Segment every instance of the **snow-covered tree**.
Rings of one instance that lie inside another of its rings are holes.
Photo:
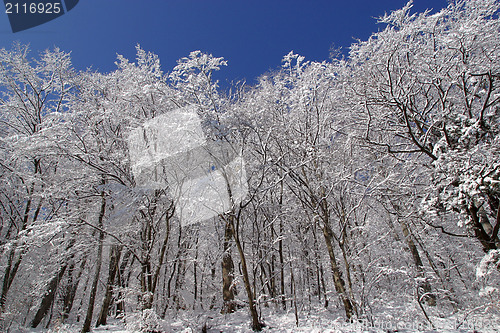
[[[351,78],[345,81],[355,112],[365,123],[364,139],[375,147],[402,160],[401,164],[413,171],[415,186],[419,186],[423,209],[433,221],[445,228],[440,221],[454,217],[457,223],[466,226],[487,251],[498,247],[498,228],[495,228],[499,209],[498,179],[499,175],[498,134],[499,130],[498,83],[499,62],[498,1],[458,1],[436,13],[411,14],[411,1],[402,9],[385,16],[379,20],[388,26],[382,31],[371,36],[368,41],[353,44],[350,54]]]
[[[0,297],[0,312],[4,312],[13,297],[9,297],[9,292],[20,273],[29,274],[23,264],[29,252],[53,237],[64,232],[63,223],[66,212],[64,191],[56,186],[61,171],[59,167],[61,162],[55,153],[51,141],[47,139],[47,133],[59,123],[61,114],[67,112],[69,99],[74,92],[74,81],[75,73],[72,68],[69,54],[56,49],[43,52],[38,59],[29,59],[29,48],[16,43],[10,50],[0,49],[0,83],[2,87],[0,101],[0,155],[1,185],[0,211],[2,223],[2,289]],[[66,245],[67,251],[72,246]],[[12,309],[14,314],[17,309]]]

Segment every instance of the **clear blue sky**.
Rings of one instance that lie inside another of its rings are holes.
[[[13,42],[29,43],[34,57],[39,51],[57,46],[66,51],[71,51],[74,66],[81,70],[91,67],[102,72],[115,70],[116,53],[121,54],[133,61],[135,57],[135,46],[138,42],[146,50],[158,54],[164,71],[169,72],[175,65],[177,59],[188,55],[190,51],[200,50],[228,60],[228,66],[217,75],[222,82],[246,78],[248,83],[255,83],[254,79],[267,71],[277,68],[283,56],[292,50],[310,60],[328,60],[331,45],[342,48],[346,51],[355,38],[365,40],[374,32],[381,28],[374,18],[405,5],[406,0],[191,0],[81,0],[75,8],[59,18],[37,27],[12,34],[7,16],[2,8],[0,15],[0,47],[10,48]],[[413,11],[422,11],[429,7],[438,10],[447,5],[447,0],[414,0]]]

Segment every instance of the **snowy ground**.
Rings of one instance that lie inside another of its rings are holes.
[[[263,316],[266,326],[262,332],[275,332],[284,333],[299,332],[322,333],[352,333],[356,332],[383,333],[392,332],[461,333],[470,333],[474,332],[487,333],[500,333],[500,318],[495,317],[483,320],[478,320],[462,323],[459,329],[456,329],[458,322],[454,319],[446,319],[432,318],[435,328],[420,322],[414,324],[395,320],[391,321],[370,323],[366,322],[345,323],[339,315],[324,309],[320,308],[308,313],[302,312],[299,318],[299,325],[297,326],[293,312],[278,314],[263,309]],[[160,332],[196,333],[201,331],[206,322],[206,332],[216,333],[223,332],[231,333],[240,332],[251,332],[249,316],[244,308],[237,312],[229,315],[221,315],[215,312],[196,315],[186,313],[185,317],[181,312],[177,317],[160,322],[161,328]],[[94,333],[136,333],[137,329],[131,328],[131,324],[115,320],[106,326],[93,329]],[[17,333],[80,333],[81,324],[77,325],[65,325],[49,330],[38,329],[34,330],[24,329],[10,331]]]

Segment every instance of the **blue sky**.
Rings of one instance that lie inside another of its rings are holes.
[[[228,60],[228,67],[217,74],[222,84],[226,81],[244,79],[253,84],[256,77],[278,67],[283,56],[292,50],[310,60],[320,61],[328,59],[331,46],[341,47],[346,51],[355,38],[364,40],[381,27],[374,18],[392,10],[403,7],[407,0],[302,0],[132,0],[81,0],[75,8],[59,18],[37,27],[12,34],[7,16],[2,9],[0,16],[0,47],[10,48],[14,40],[30,45],[33,57],[40,51],[56,46],[66,51],[71,51],[74,66],[80,70],[91,67],[102,72],[115,70],[116,53],[121,54],[130,59],[135,59],[135,46],[138,42],[144,49],[158,54],[164,71],[169,72],[175,65],[177,59],[188,55],[190,51],[200,50]],[[438,10],[447,5],[447,0],[414,0],[413,11],[422,11],[429,7]]]

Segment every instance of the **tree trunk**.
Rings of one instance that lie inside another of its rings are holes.
[[[97,321],[96,326],[97,327],[101,325],[106,325],[107,321],[107,318],[112,299],[113,291],[113,287],[115,282],[115,278],[117,274],[119,261],[121,255],[122,247],[114,244],[111,248],[110,253],[109,266],[108,279],[106,285],[106,289],[104,298],[100,313]]]
[[[320,302],[321,300],[321,293],[323,293],[324,299],[324,307],[327,308],[329,304],[329,303],[326,290],[326,285],[324,277],[324,272],[322,263],[320,257],[320,252],[318,244],[319,244],[316,234],[315,228],[312,229],[313,240],[315,245],[314,244],[315,259],[317,268],[317,272],[318,278],[317,277],[318,291],[318,297]]]
[[[68,282],[65,293],[63,301],[63,305],[62,320],[63,322],[68,318],[72,308],[80,280],[80,278],[84,270],[86,263],[87,258],[88,257],[84,256],[80,264],[79,270],[73,279],[74,268],[74,264],[71,265],[68,271]]]
[[[254,295],[251,287],[246,260],[242,246],[236,229],[234,225],[234,218],[229,217],[228,221],[231,227],[234,240],[237,247],[240,258],[242,268],[243,279],[246,291],[249,304],[249,308],[252,319],[252,329],[255,331],[261,331],[264,325],[260,322],[255,304]]]
[[[475,205],[471,205],[468,209],[468,213],[472,220],[473,224],[473,229],[476,237],[482,245],[485,252],[487,252],[490,250],[498,249],[497,243],[500,243],[498,239],[498,223],[500,223],[500,210],[497,214],[497,223],[495,228],[492,227],[484,210],[485,209],[481,207],[478,209]],[[496,228],[496,233],[492,232]]]
[[[99,231],[99,235],[97,255],[97,259],[95,271],[94,278],[91,289],[89,298],[89,302],[86,317],[82,328],[81,333],[85,333],[90,331],[95,301],[98,285],[101,267],[102,261],[102,252],[103,248],[104,232]],[[98,223],[97,227],[102,229],[105,212],[106,204],[106,200],[104,192],[101,192],[101,207],[98,219]]]
[[[173,270],[172,274],[175,274],[174,289],[172,300],[176,307],[176,310],[181,310],[179,309],[184,308],[184,304],[181,303],[181,289],[184,283],[185,271],[185,254],[187,245],[187,241],[182,242],[182,226],[183,225],[179,224],[179,228],[178,249],[177,253],[175,270]]]
[[[419,278],[419,282],[417,282],[417,288],[422,291],[422,300],[431,306],[436,306],[436,296],[431,293],[432,289],[429,281],[425,280],[425,273],[424,268],[418,249],[413,240],[410,231],[406,222],[399,220],[405,238],[408,246],[412,255],[416,267],[417,273],[417,278]]]
[[[356,304],[354,301],[354,294],[352,284],[351,271],[350,262],[348,257],[347,248],[348,235],[347,234],[347,227],[348,223],[346,215],[344,208],[343,202],[341,200],[340,207],[340,216],[341,236],[338,240],[339,247],[341,250],[345,268],[348,289],[349,291],[349,295],[354,314],[357,316],[358,312]]]
[[[284,231],[283,226],[283,218],[280,217],[279,222],[280,220],[280,232],[278,246],[280,266],[280,282],[281,302],[283,310],[286,310],[285,283],[285,269],[283,249],[283,240],[284,234],[283,236]],[[279,206],[281,211],[283,203],[283,191],[284,185],[282,180],[280,183],[280,189]]]
[[[234,312],[235,310],[234,295],[233,282],[234,266],[231,254],[231,245],[230,243],[233,237],[232,229],[229,221],[225,223],[225,228],[223,248],[222,266],[223,298],[223,305],[221,313],[225,314]],[[233,217],[229,217],[230,220]]]
[[[7,295],[10,288],[20,266],[22,260],[27,251],[27,248],[22,249],[18,257],[14,262],[16,251],[18,244],[17,239],[12,246],[11,250],[9,251],[8,260],[7,266],[4,273],[4,277],[0,297],[0,313],[4,313]],[[32,183],[29,190],[21,226],[21,231],[26,230],[29,220],[29,215],[31,208],[33,198],[34,188],[34,183]],[[35,222],[41,209],[42,200],[40,200],[33,216],[33,222]],[[35,173],[37,173],[37,163],[35,160]]]
[[[16,244],[14,243],[8,254],[8,260],[7,265],[5,269],[1,293],[0,298],[0,313],[4,313],[5,309],[7,294],[9,290],[17,270],[13,270],[13,265],[16,247]],[[19,265],[16,266],[19,267]]]
[[[157,287],[158,281],[160,274],[161,268],[163,265],[166,250],[170,234],[170,218],[173,216],[168,214],[165,216],[166,224],[166,231],[164,240],[161,249],[159,257],[159,260],[157,268],[153,277],[153,284],[152,289],[154,295],[155,292]]]
[[[59,270],[59,271],[50,281],[47,286],[39,308],[32,321],[30,325],[32,328],[36,328],[47,314],[54,301],[56,292],[59,284],[67,268],[67,264],[62,265]]]
[[[345,283],[341,275],[337,262],[333,248],[332,239],[332,231],[326,221],[322,229],[325,241],[330,259],[330,262],[334,280],[334,284],[336,291],[339,295],[343,303],[347,319],[350,320],[353,315],[353,307],[351,302],[346,292],[345,287]]]
[[[291,293],[293,296],[293,302],[292,300],[294,310],[294,314],[296,322],[296,325],[298,328],[299,324],[298,309],[297,305],[296,288],[295,280],[293,270],[293,268],[290,261],[290,272],[291,284],[290,289],[291,287]]]
[[[145,213],[143,213],[144,218],[145,222],[145,226],[141,232],[141,273],[140,277],[141,285],[141,310],[151,309],[153,300],[152,287],[153,276],[151,264],[150,246],[152,246],[152,223],[147,217]]]
[[[193,293],[194,297],[193,302],[193,310],[196,310],[196,306],[198,299],[198,253],[199,255],[198,246],[198,235],[196,241],[196,246],[195,257],[193,263],[193,280],[194,278],[193,285]]]
[[[128,282],[128,278],[126,279],[124,275],[125,275],[125,270],[128,264],[129,260],[131,256],[131,251],[127,250],[124,255],[118,271],[118,279],[117,283],[121,288],[125,288]],[[116,316],[119,317],[123,316],[125,313],[125,306],[122,293],[120,291],[117,296],[116,309]]]

